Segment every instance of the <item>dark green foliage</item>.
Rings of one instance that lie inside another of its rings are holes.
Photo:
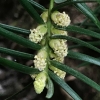
[[[99,32],[92,31],[89,29],[82,28],[79,26],[90,26],[95,29],[99,31],[100,29],[100,22],[97,17],[97,16],[99,13],[98,9],[93,12],[85,3],[86,2],[96,2],[100,3],[100,1],[98,0],[85,0],[81,1],[77,0],[54,0],[55,3],[57,3],[56,6],[53,7],[52,11],[60,9],[65,6],[69,5],[73,5],[75,7],[80,11],[86,16],[86,18],[82,23],[78,23],[75,25],[71,25],[67,27],[63,27],[59,26],[53,24],[55,28],[61,30],[70,32],[74,32],[80,34],[89,36],[94,38],[98,40],[89,42],[82,41],[82,40],[75,37],[59,35],[54,35],[51,37],[49,38],[58,39],[65,39],[71,42],[77,43],[77,45],[72,45],[72,46],[68,48],[71,49],[84,46],[95,51],[96,52],[100,53],[100,49],[97,47],[96,46],[100,45],[100,36]],[[20,36],[15,34],[16,33],[18,34],[29,35],[31,31],[17,27],[12,26],[0,23],[0,35],[21,45],[34,50],[40,50],[41,48],[41,46],[40,45],[30,41]],[[73,89],[69,86],[68,85],[64,80],[60,78],[51,71],[49,69],[48,72],[50,76],[48,79],[48,84],[47,89],[48,89],[47,93],[46,98],[51,98],[54,92],[54,87],[51,79],[50,78],[50,77],[66,91],[74,100],[82,100]],[[99,91],[100,91],[100,86],[89,78],[77,71],[68,66],[58,62],[50,60],[49,63],[54,66],[74,76],[92,87]],[[33,0],[19,0],[22,5],[30,15],[37,23],[42,24],[44,23],[37,11],[39,10],[42,12],[46,10],[48,10],[47,9],[38,3]],[[14,62],[0,57],[0,65],[8,67],[20,72],[28,74],[36,74],[40,72],[37,69],[26,66],[19,63]],[[91,63],[96,65],[100,66],[100,59],[82,53],[71,51],[73,50],[69,50],[68,53],[67,58],[71,58],[83,61],[78,67],[82,66],[83,65],[87,65]],[[10,55],[22,58],[23,59],[33,59],[34,57],[34,55],[18,51],[0,47],[0,53],[4,53]],[[90,22],[86,23],[89,18]],[[10,98],[9,98],[5,100],[10,100]],[[19,92],[14,95],[14,96],[18,94]],[[51,30],[49,29],[48,29],[49,31]],[[51,7],[50,10],[52,7],[51,5]]]

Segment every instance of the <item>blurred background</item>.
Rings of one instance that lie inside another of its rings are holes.
[[[20,4],[19,0],[0,0],[0,23],[1,23],[27,29],[29,30],[35,28],[37,24],[30,16]],[[8,97],[19,91],[25,87],[27,85],[32,82],[32,80],[30,76],[16,71],[7,67],[8,66],[1,66],[0,64],[0,100],[3,100]],[[71,87],[72,88],[81,96],[83,100],[100,100],[100,93],[98,92],[94,89],[84,83],[72,76],[68,74],[67,73],[65,80]],[[81,72],[99,84],[100,82],[100,68],[94,65],[83,66],[81,67],[75,67],[82,62],[80,61],[75,60],[67,58],[65,60],[65,64],[66,64],[75,69]],[[46,89],[39,95],[38,95],[35,93],[33,85],[31,83],[31,85],[24,90],[24,91],[14,97],[14,98],[8,100],[47,100],[45,97],[46,93]],[[64,11],[69,14],[69,15],[71,19],[71,24],[73,25],[80,22],[84,21],[85,17],[85,16],[74,7],[69,5],[65,7],[60,10],[61,12]],[[29,53],[34,54],[35,52],[34,50],[28,49],[9,40],[1,36],[0,37],[0,45],[1,47],[5,47],[11,49]],[[53,97],[50,99],[53,100],[73,100],[65,91],[54,82],[55,91]],[[27,60],[14,57],[1,53],[0,52],[0,56],[1,56],[10,60],[12,60],[19,63],[30,66],[33,64],[32,60]],[[97,57],[99,56],[93,51],[89,49],[83,48],[77,48],[73,50],[75,50],[92,56]],[[81,39],[85,41],[90,41],[94,39],[88,36],[71,33],[67,33],[71,36],[73,36]],[[40,3],[42,5],[48,8],[49,3],[48,0],[42,1],[44,0],[34,0]],[[98,5],[95,3],[88,3],[88,6],[92,8],[90,9],[93,9]],[[70,46],[74,43],[68,41],[68,46]],[[27,38],[29,37],[27,36],[19,35]],[[40,12],[39,12],[40,14],[42,13]]]

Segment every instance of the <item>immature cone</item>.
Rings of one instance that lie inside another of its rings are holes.
[[[55,35],[66,35],[67,37],[67,34],[68,36],[67,31],[60,30],[53,27],[51,29],[52,34]]]
[[[63,56],[61,57],[58,56],[52,52],[50,52],[50,58],[53,60],[55,60],[61,63],[65,62],[64,61],[64,57]]]
[[[39,25],[36,29],[30,30],[31,32],[30,36],[29,34],[29,39],[33,42],[37,43],[41,41],[42,40],[44,35],[46,34],[47,30],[47,26],[45,25]]]
[[[45,23],[47,22],[48,16],[48,10],[46,11],[44,11],[41,15],[42,18]]]
[[[70,23],[71,21],[69,16],[67,15],[69,14],[64,13],[66,12],[61,13],[57,11],[54,11],[51,16],[51,18],[55,24],[62,26],[66,26],[67,27]]]
[[[50,69],[58,76],[63,79],[65,78],[66,72],[63,71],[53,66],[49,66]],[[64,61],[64,57],[60,57],[52,53],[50,53],[50,58],[53,60],[55,60],[61,63],[65,62]]]
[[[63,71],[53,66],[48,67],[58,76],[63,79],[65,78],[66,72]]]
[[[34,80],[37,75],[38,74],[30,74],[31,78]],[[30,67],[33,68],[33,66]]]
[[[46,60],[47,56],[47,52],[45,47],[44,47],[38,51],[37,56],[36,54],[34,58],[36,59],[32,62],[34,62],[35,68],[39,69],[41,71],[45,69],[47,64]]]
[[[45,72],[42,72],[37,75],[33,84],[34,84],[34,88],[37,94],[40,94],[42,92],[46,85],[47,76]]]
[[[67,56],[68,52],[67,53],[68,49],[68,48],[64,40],[62,39],[53,39],[51,40],[50,40],[49,44],[52,49],[53,49],[55,54],[60,57],[64,57]]]

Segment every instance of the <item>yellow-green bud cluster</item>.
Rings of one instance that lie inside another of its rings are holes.
[[[41,72],[38,74],[31,75],[32,78],[35,79],[34,84],[33,82],[36,93],[40,94],[43,90],[47,84],[47,80],[49,78],[47,78],[48,76],[46,72],[47,70],[47,68],[49,68],[56,74],[61,78],[64,79],[64,78],[66,74],[67,73],[63,71],[49,64],[48,66],[47,60],[49,56],[49,59],[55,60],[61,63],[65,62],[64,61],[64,57],[67,56],[68,46],[67,48],[66,40],[60,39],[52,39],[48,40],[49,42],[50,43],[46,43],[45,39],[47,38],[44,39],[44,36],[48,36],[46,33],[47,33],[47,25],[48,15],[48,11],[46,11],[41,14],[41,17],[45,23],[45,24],[40,25],[35,29],[29,31],[31,31],[31,35],[30,33],[29,38],[32,42],[39,43],[44,46],[39,50],[35,56],[33,61],[34,63],[35,68],[39,70]],[[70,19],[69,17],[65,12],[61,13],[57,11],[56,11],[51,14],[51,20],[56,24],[62,26],[68,26],[70,23]],[[51,34],[49,33],[49,37],[50,35],[66,35],[67,37],[67,32],[65,31],[60,30],[56,29],[51,25]],[[49,50],[49,51],[46,50],[50,49]],[[47,45],[44,44],[49,44]]]
[[[50,46],[53,50],[55,55],[56,56],[52,59],[58,61],[62,63],[64,62],[64,57],[67,56],[68,52],[68,48],[66,42],[66,40],[60,39],[51,39],[49,43]],[[52,21],[56,24],[62,26],[68,26],[70,23],[71,22],[69,17],[65,12],[61,13],[57,11],[56,11],[52,13],[51,16]],[[66,74],[67,73],[59,69],[54,67],[55,66],[50,66],[50,69],[54,71],[54,73],[56,73],[59,77],[64,79],[64,78]],[[55,35],[63,35],[67,36],[68,35],[66,31],[59,30],[54,28],[53,26],[51,29],[52,34]]]
[[[67,31],[60,30],[55,28],[52,26],[51,31],[53,35],[63,35],[67,36],[67,34],[68,36]]]
[[[42,71],[38,74],[31,75],[32,79],[35,79],[34,84],[33,82],[34,88],[37,94],[40,94],[42,92],[46,85],[47,77],[46,73],[44,72],[44,68],[45,69],[47,65],[47,60],[46,62],[47,58],[47,51],[45,46],[42,48],[41,48],[35,56],[33,61],[34,63],[35,68],[39,70],[40,71]],[[31,35],[30,33],[29,38],[32,42],[39,43],[41,44],[42,39],[43,41],[44,36],[47,32],[47,28],[46,24],[42,24],[44,25],[40,25],[35,29],[29,31],[31,31]],[[46,21],[46,19],[42,19],[44,20],[45,23]],[[48,15],[44,16],[46,17]],[[43,13],[45,14],[47,13]]]
[[[31,31],[31,35],[30,33],[29,38],[31,41],[36,43],[41,42],[41,41],[46,33],[47,33],[47,29],[46,25],[40,25],[35,29],[29,31]]]
[[[61,78],[64,79],[64,78],[66,74],[67,73],[63,71],[51,65],[51,66],[48,67],[57,75]],[[60,57],[52,53],[50,53],[50,55],[53,61],[54,60],[55,60],[61,63],[65,62],[64,61],[64,57]]]
[[[64,40],[62,39],[53,39],[51,40],[50,40],[49,44],[52,49],[53,49],[55,54],[60,57],[65,57],[66,56],[68,52],[66,51],[68,51],[67,46]]]
[[[46,24],[48,17],[48,11],[49,10],[45,11],[41,14],[41,17]]]
[[[69,18],[68,14],[64,13],[66,12],[61,13],[57,11],[56,11],[52,13],[51,18],[55,24],[62,26],[68,26],[69,25],[71,21],[70,20],[70,16]]]
[[[35,79],[34,84],[33,82],[34,88],[37,94],[40,94],[43,90],[45,88],[47,79],[47,75],[44,69],[45,69],[47,65],[47,60],[46,62],[47,56],[47,54],[46,47],[44,47],[38,51],[37,55],[35,55],[34,60],[33,60],[35,68],[39,70],[40,71],[42,71],[38,74],[32,74],[34,75],[31,74],[32,79]]]
[[[37,55],[35,55],[35,57],[33,58],[35,58],[33,62],[34,62],[35,68],[36,68],[40,71],[42,71],[46,68],[47,62],[46,60],[47,56],[47,52],[45,47],[44,47],[38,51]]]
[[[54,39],[49,41],[51,42],[49,43],[51,48],[53,49],[55,56],[54,55],[53,60],[55,60],[62,63],[64,62],[64,57],[67,56],[68,51],[67,53],[68,49],[65,41],[61,39]],[[51,66],[49,67],[53,72],[54,70],[54,74],[55,72],[60,78],[64,79],[64,78],[66,74],[67,73],[59,69],[54,67],[55,66]]]
[[[64,79],[66,74],[67,73],[53,66],[50,66],[50,69],[54,71],[54,73],[60,77],[60,78]]]
[[[36,77],[34,82],[33,85],[34,83],[34,88],[37,94],[40,94],[42,92],[46,85],[47,77],[46,73],[44,72],[40,72]]]

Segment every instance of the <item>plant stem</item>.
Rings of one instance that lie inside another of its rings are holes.
[[[51,22],[51,18],[50,15],[51,17],[51,12],[54,5],[54,0],[51,0],[50,2],[49,11],[48,9],[48,14],[47,27],[47,35],[46,39],[47,45],[49,48],[48,43],[49,45],[49,40],[51,33],[51,24],[52,26]]]
[[[52,9],[54,5],[54,0],[51,0],[50,3],[50,4],[48,12],[48,22],[47,22],[48,34],[50,37],[51,29],[51,17],[50,19]]]
[[[49,66],[49,60],[50,54],[49,56],[50,51],[49,42],[51,34],[51,26],[52,26],[51,22],[51,18],[50,15],[51,17],[51,12],[54,5],[54,0],[51,0],[50,3],[50,4],[48,12],[48,16],[47,25],[47,30],[46,43],[47,51],[48,55],[47,60],[47,66]],[[48,67],[46,69],[48,72]]]

